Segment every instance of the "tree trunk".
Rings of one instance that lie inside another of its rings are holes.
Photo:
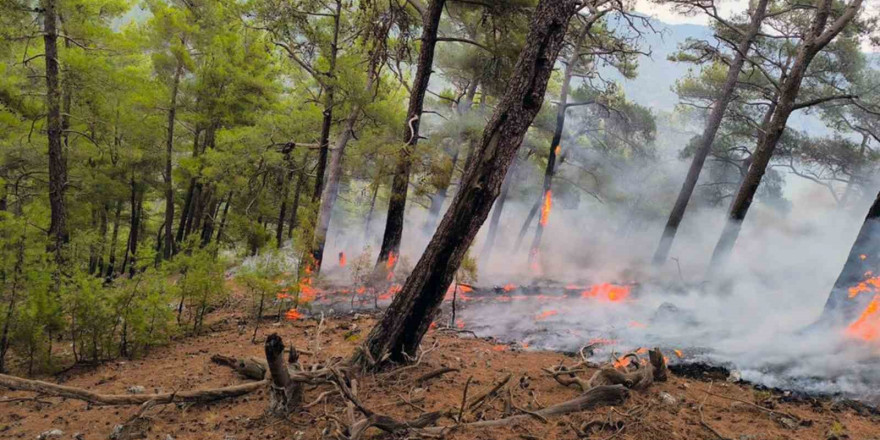
[[[62,137],[61,92],[59,78],[59,65],[57,41],[57,0],[42,0],[44,24],[43,34],[45,58],[47,121],[49,190],[50,214],[50,225],[48,233],[50,237],[50,251],[54,252],[56,261],[59,265],[63,263],[63,247],[69,240],[69,234],[67,228],[67,214],[65,196],[67,181],[67,167],[65,154],[62,143]]]
[[[296,185],[293,203],[291,209],[287,235],[288,239],[292,239],[294,230],[298,225],[298,213],[301,202],[301,195],[302,189],[306,184],[307,174],[305,170],[308,157],[305,154],[299,168],[300,170]]]
[[[518,234],[517,239],[514,246],[514,253],[518,253],[529,227],[536,215],[541,206],[543,200],[543,196],[540,196],[533,205],[528,214]]]
[[[723,232],[713,252],[709,268],[710,273],[721,267],[730,255],[754,196],[773,155],[775,148],[785,129],[789,117],[795,109],[796,100],[804,76],[809,65],[818,52],[822,50],[854,17],[863,0],[853,0],[840,17],[826,30],[826,26],[830,12],[832,0],[820,0],[809,30],[799,48],[794,62],[788,76],[781,82],[779,95],[775,110],[765,133],[752,156],[752,164],[731,206]]]
[[[208,204],[207,214],[204,219],[201,235],[201,244],[203,247],[208,245],[213,237],[215,220],[217,217],[222,199],[215,196],[212,190],[212,195]]]
[[[126,253],[120,273],[124,273],[127,266],[132,277],[136,271],[137,249],[139,241],[139,235],[141,223],[142,208],[145,189],[137,187],[139,186],[135,181],[133,177],[130,182],[131,186],[131,210],[130,227],[128,244]]]
[[[190,181],[181,214],[176,237],[177,246],[184,240],[186,233],[186,225],[189,220],[192,209],[192,205],[195,194],[196,186],[196,179],[194,176]],[[201,129],[197,126],[195,130],[193,145],[193,158],[199,157],[200,147],[199,140]]]
[[[9,291],[9,295],[2,333],[0,336],[0,373],[5,373],[6,369],[5,358],[10,345],[9,341],[9,337],[15,315],[14,313],[19,291],[19,284],[25,257],[25,237],[23,233],[18,242],[15,265],[13,269],[12,282]]]
[[[338,43],[341,15],[342,0],[336,0],[336,9],[333,17],[334,21],[334,28],[329,57],[329,65],[326,73],[328,80],[324,87],[324,104],[322,125],[319,143],[320,147],[319,152],[316,174],[316,180],[312,200],[317,202],[322,194],[329,150],[329,140],[331,128],[333,120],[333,113],[335,88],[334,83],[338,52]]]
[[[837,325],[851,322],[857,318],[859,313],[874,299],[876,292],[872,293],[859,289],[859,285],[868,279],[880,274],[880,192],[871,206],[845,263],[830,293],[824,308],[820,322]]]
[[[376,202],[380,185],[380,182],[378,180],[372,184],[373,189],[369,209],[365,220],[364,241],[370,240],[372,218],[373,218],[375,207]]]
[[[294,169],[290,160],[290,152],[289,150],[285,152],[284,163],[288,169],[282,172],[281,183],[281,193],[282,193],[276,230],[276,242],[277,248],[281,248],[283,244],[284,221],[287,214],[287,200],[289,197],[290,190],[289,186],[293,177]]]
[[[120,222],[122,203],[121,201],[117,201],[115,211],[113,229],[111,236],[111,242],[109,251],[108,262],[105,274],[105,278],[107,282],[111,281],[115,274],[116,252]]]
[[[765,15],[768,0],[759,0],[751,16],[750,24],[738,44],[734,58],[729,67],[725,82],[708,117],[708,120],[684,182],[666,224],[659,244],[653,256],[653,264],[658,266],[663,265],[666,261],[677,231],[685,213],[687,206],[695,188],[706,159],[711,151],[714,139],[721,124],[726,108],[732,100],[738,78],[751,45],[760,29]]]
[[[401,290],[369,335],[361,350],[356,353],[352,362],[365,366],[381,361],[389,354],[392,361],[405,361],[407,355],[413,356],[437,311],[450,284],[476,234],[486,218],[499,191],[507,171],[532,121],[542,105],[547,83],[562,45],[569,20],[575,14],[578,2],[571,0],[541,0],[531,20],[530,31],[507,86],[507,91],[485,129],[481,141],[465,171],[461,186],[428,246]]]
[[[480,257],[481,261],[481,265],[487,264],[490,260],[496,237],[501,215],[511,186],[511,182],[515,179],[518,165],[515,158],[514,162],[511,166],[503,183],[500,194],[494,205],[485,244]]]
[[[423,26],[419,59],[410,97],[407,115],[403,129],[403,138],[404,146],[399,155],[392,183],[385,229],[376,267],[385,267],[390,254],[398,254],[402,238],[407,195],[412,164],[412,155],[419,138],[420,119],[422,115],[424,100],[432,71],[433,62],[439,24],[446,0],[431,0],[426,9],[422,18]]]
[[[227,218],[229,209],[233,195],[231,190],[227,196],[226,204],[225,203],[216,239],[218,249],[222,242],[223,233],[225,228]]]
[[[178,92],[180,79],[183,67],[179,60],[173,79],[168,117],[164,178],[165,190],[165,232],[163,256],[166,260],[171,258],[174,253],[174,239],[173,230],[174,208],[174,199],[172,171],[173,144]]]

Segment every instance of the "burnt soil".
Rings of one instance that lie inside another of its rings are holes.
[[[597,409],[541,421],[534,417],[514,427],[461,430],[446,435],[451,439],[578,439],[574,427],[593,420],[600,422],[587,438],[598,439],[880,439],[880,416],[858,404],[814,398],[795,398],[783,392],[758,389],[691,369],[685,377],[671,374],[667,382],[654,384],[647,391],[634,391],[623,406]],[[146,393],[202,389],[240,384],[248,381],[227,367],[211,363],[212,354],[263,358],[263,340],[276,331],[286,342],[309,352],[299,358],[304,365],[348,356],[369,330],[376,316],[358,315],[329,318],[320,326],[317,317],[282,322],[264,321],[257,335],[257,344],[251,343],[253,324],[239,328],[237,315],[228,311],[217,311],[204,335],[184,338],[168,346],[155,349],[142,359],[109,362],[97,367],[41,378],[105,394],[125,394],[131,386],[143,386]],[[541,370],[560,364],[572,365],[580,359],[560,353],[528,350],[512,345],[503,345],[455,331],[431,330],[423,343],[423,348],[433,348],[416,367],[402,371],[361,377],[358,392],[365,407],[403,420],[414,419],[424,411],[449,411],[457,415],[466,383],[470,377],[469,396],[476,396],[510,374],[508,386],[515,406],[529,411],[577,397],[577,389],[563,387]],[[168,439],[309,439],[332,438],[323,434],[332,416],[346,421],[345,403],[336,392],[322,402],[282,420],[266,415],[267,389],[234,399],[204,404],[166,405],[150,408],[134,438]],[[139,412],[137,406],[99,407],[82,401],[44,396],[32,401],[33,393],[0,390],[0,438],[35,438],[52,428],[65,432],[60,438],[108,439],[114,428]],[[503,417],[504,399],[494,397],[475,411],[465,411],[465,422]],[[460,369],[416,386],[415,379],[443,366]],[[312,402],[332,387],[324,386],[306,388],[305,403]],[[372,428],[365,438],[393,438]],[[445,425],[454,424],[448,417],[438,422]],[[579,374],[589,379],[592,371]],[[782,413],[798,417],[799,422]]]

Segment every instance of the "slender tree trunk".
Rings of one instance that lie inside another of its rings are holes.
[[[104,256],[106,248],[108,225],[108,213],[109,203],[103,203],[101,208],[99,232],[100,238],[96,253],[96,260],[95,267],[90,269],[90,273],[100,277],[102,276],[104,267]]]
[[[427,233],[432,233],[436,227],[437,222],[440,216],[444,203],[448,196],[448,189],[451,183],[459,155],[458,145],[452,157],[450,171],[443,176],[436,193],[431,198],[431,203],[428,212],[428,217],[422,229]]]
[[[765,133],[752,156],[752,164],[733,202],[722,234],[713,252],[709,268],[710,273],[721,267],[730,255],[754,196],[773,155],[775,148],[785,129],[789,117],[796,108],[796,101],[803,78],[809,65],[818,52],[822,50],[854,17],[863,0],[853,0],[846,8],[843,14],[826,30],[826,26],[830,13],[832,0],[818,0],[818,5],[809,31],[798,49],[796,57],[788,76],[781,82],[779,95],[775,110]]]
[[[338,42],[341,16],[342,0],[336,0],[336,9],[333,17],[334,25],[333,35],[330,48],[329,61],[327,73],[328,80],[324,87],[324,104],[322,124],[319,144],[320,146],[316,174],[316,180],[312,198],[313,201],[318,201],[322,194],[325,175],[329,152],[329,141],[333,118],[333,113],[335,89],[335,74],[337,62],[338,50]]]
[[[207,214],[203,222],[201,237],[201,244],[203,247],[208,245],[213,237],[215,220],[219,214],[219,210],[222,199],[217,197],[212,194],[208,207]]]
[[[6,313],[2,334],[0,337],[0,373],[6,373],[6,367],[5,361],[7,352],[10,345],[9,341],[10,329],[12,328],[15,317],[15,308],[18,298],[20,278],[21,277],[25,254],[25,235],[23,233],[18,242],[15,265],[13,269],[12,282],[10,287]]]
[[[427,6],[422,18],[423,26],[419,59],[410,97],[408,111],[403,132],[404,147],[399,154],[398,160],[392,182],[386,225],[376,267],[384,267],[391,254],[398,254],[403,233],[405,210],[414,150],[419,138],[420,119],[422,115],[424,101],[431,75],[439,25],[446,0],[431,0]]]
[[[222,243],[222,239],[227,219],[228,213],[233,195],[233,191],[230,191],[227,197],[222,214],[220,223],[216,239],[218,249]]]
[[[56,262],[60,266],[63,262],[63,247],[69,240],[65,195],[67,183],[67,167],[65,154],[62,143],[61,91],[59,77],[59,63],[57,41],[58,34],[57,27],[58,16],[56,8],[58,0],[41,0],[44,22],[43,33],[45,60],[47,120],[49,191],[50,212],[50,226],[48,231],[50,238],[50,250],[55,253]]]
[[[294,230],[298,225],[298,213],[301,202],[301,196],[302,190],[306,183],[307,174],[305,171],[305,167],[307,162],[308,156],[305,154],[299,168],[299,175],[295,189],[294,200],[291,209],[287,235],[288,235],[288,239],[292,239]]]
[[[481,265],[487,264],[490,260],[496,238],[501,215],[511,186],[511,183],[515,178],[518,166],[516,157],[508,172],[501,189],[500,196],[496,200],[493,208],[486,240],[483,250],[480,257],[481,261]]]
[[[178,59],[178,63],[173,79],[168,116],[166,146],[164,178],[165,190],[165,231],[163,257],[167,260],[174,254],[174,237],[173,230],[174,208],[174,198],[172,168],[174,133],[179,84],[183,68],[182,64]]]
[[[393,361],[405,361],[407,355],[414,355],[472,241],[489,212],[525,134],[542,105],[546,87],[558,53],[562,46],[568,22],[575,13],[578,3],[573,0],[541,0],[532,16],[529,34],[507,85],[507,90],[486,127],[480,143],[467,167],[459,189],[431,241],[402,288],[352,360],[356,364],[370,366],[371,359],[382,361],[388,354]]]
[[[850,251],[847,259],[829,295],[820,320],[821,323],[837,325],[850,322],[856,319],[858,315],[874,298],[877,294],[867,289],[860,291],[857,286],[866,280],[880,273],[880,192],[876,198],[869,210],[857,237]],[[856,294],[851,294],[851,287]]]
[[[122,201],[117,201],[115,211],[113,229],[111,236],[111,242],[109,251],[108,262],[105,274],[105,278],[108,282],[112,280],[115,274],[116,253],[116,249],[118,241],[118,234],[119,230],[122,205]]]
[[[195,177],[190,179],[190,181],[180,218],[176,238],[177,246],[184,241],[186,233],[186,225],[189,220],[192,209],[193,200],[195,195],[197,181]],[[199,156],[200,151],[199,136],[200,138],[201,129],[197,126],[195,130],[193,145],[193,151],[192,155],[194,159]]]
[[[711,151],[713,143],[727,107],[733,99],[736,84],[752,43],[760,29],[765,16],[768,0],[759,0],[752,11],[750,25],[739,41],[734,58],[729,67],[726,79],[710,113],[705,127],[684,182],[668,219],[659,244],[653,256],[653,265],[663,265],[667,259],[678,228],[683,218],[688,204],[696,186],[706,159]]]
[[[126,255],[120,273],[124,273],[128,266],[130,275],[134,276],[136,270],[137,252],[139,241],[144,193],[144,189],[139,186],[132,177],[131,182],[131,213],[129,237]]]
[[[279,211],[278,219],[276,227],[276,242],[277,248],[281,248],[283,244],[284,221],[287,214],[287,201],[289,197],[290,190],[289,186],[294,174],[294,169],[290,160],[290,151],[286,151],[284,159],[284,162],[288,169],[282,172],[281,184],[281,190],[282,194]]]
[[[863,138],[860,147],[858,157],[859,161],[855,167],[849,179],[838,204],[838,207],[845,208],[851,195],[857,180],[862,171],[861,161],[864,160],[866,148],[869,140],[869,135],[866,133],[862,133]]]
[[[376,202],[380,185],[380,183],[378,180],[372,185],[373,189],[369,209],[365,220],[364,241],[369,240],[371,235],[371,229],[372,219],[374,214]]]

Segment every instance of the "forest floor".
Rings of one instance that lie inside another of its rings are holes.
[[[707,378],[687,378],[670,374],[667,382],[657,382],[645,391],[632,391],[627,401],[619,407],[605,407],[544,420],[534,417],[512,427],[471,428],[446,434],[448,439],[579,439],[574,428],[595,420],[600,422],[587,439],[719,439],[742,440],[777,439],[880,439],[880,417],[865,408],[824,399],[793,399],[780,392],[760,391],[748,385]],[[526,412],[574,398],[580,391],[562,386],[541,369],[563,364],[570,365],[579,360],[561,353],[521,349],[457,332],[430,330],[422,347],[434,347],[416,367],[390,375],[382,374],[360,378],[358,394],[366,407],[407,421],[426,411],[459,411],[467,381],[470,396],[477,396],[510,375],[506,388],[515,407]],[[236,314],[220,311],[214,314],[210,331],[154,350],[140,360],[110,362],[92,369],[67,372],[64,377],[42,378],[104,394],[126,394],[131,386],[142,386],[146,393],[205,389],[247,382],[230,368],[212,363],[211,355],[264,358],[262,341],[273,332],[305,351],[299,360],[306,365],[348,355],[370,329],[375,316],[361,315],[328,319],[321,325],[314,319],[264,323],[257,334],[257,343],[250,343],[254,327],[238,328]],[[338,393],[328,393],[329,398],[284,420],[266,415],[268,388],[237,398],[210,403],[155,406],[142,415],[147,421],[139,438],[160,439],[322,439],[328,413],[345,419],[345,405]],[[59,438],[107,439],[118,425],[138,414],[138,406],[97,406],[78,400],[41,396],[34,400],[34,393],[0,391],[0,438],[36,438],[53,428],[64,432]],[[494,396],[474,411],[464,411],[464,421],[502,418],[506,400]],[[416,385],[416,378],[442,367],[459,369]],[[312,402],[331,387],[306,388],[304,403]],[[375,428],[367,432],[367,438],[392,438]],[[591,370],[580,377],[590,378]]]

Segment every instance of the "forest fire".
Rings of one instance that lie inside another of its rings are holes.
[[[550,213],[552,206],[552,191],[548,189],[545,194],[541,210],[540,223],[542,226],[546,226],[548,222]]]
[[[582,291],[581,296],[585,298],[596,298],[601,300],[605,300],[613,302],[619,302],[627,299],[631,290],[630,286],[622,285],[617,285],[605,282],[606,283],[597,284],[592,286],[588,289]]]
[[[339,252],[339,266],[341,267],[345,267],[347,262],[345,253],[343,252]]]
[[[845,331],[848,336],[866,341],[880,341],[880,294],[876,294],[873,298],[859,318],[849,325]]]

